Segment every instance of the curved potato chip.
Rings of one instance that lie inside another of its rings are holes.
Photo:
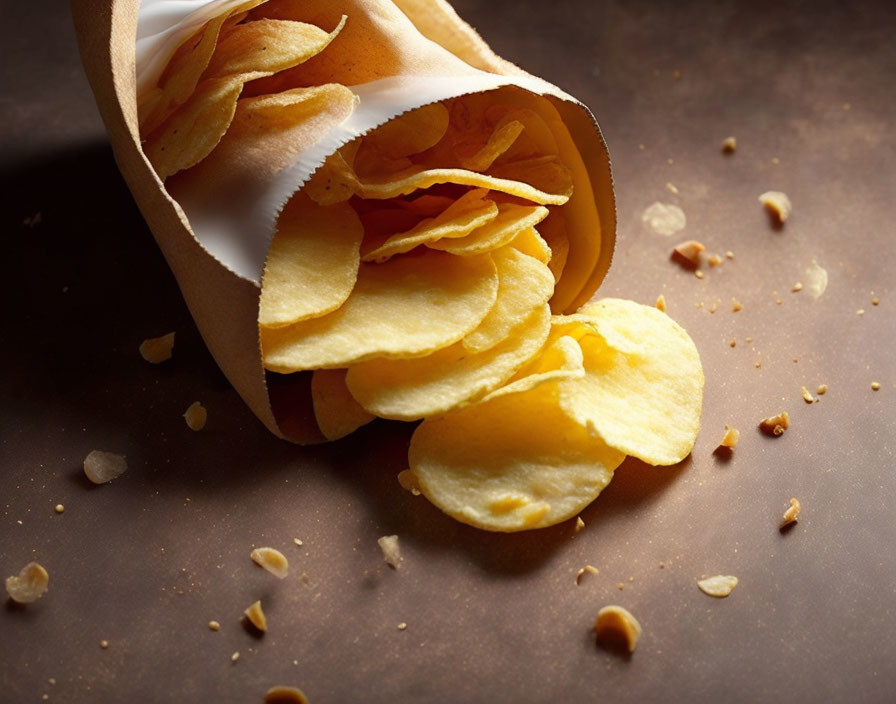
[[[407,200],[402,198],[394,200],[397,205],[410,211],[428,217],[432,217],[437,215],[452,205],[456,200],[447,196],[442,196],[425,194],[410,200]]]
[[[405,157],[422,152],[432,147],[442,139],[448,127],[449,121],[449,111],[442,103],[432,103],[399,115],[365,135],[362,139],[361,149],[368,147],[375,149],[385,156],[391,158]]]
[[[277,372],[293,372],[307,369],[338,368],[376,357],[407,358],[422,356],[457,342],[477,326],[494,303],[497,293],[497,272],[491,257],[456,257],[427,250],[381,264],[361,264],[354,290],[341,308],[324,316],[299,322],[284,328],[261,328],[260,334],[265,368]]]
[[[502,179],[522,182],[529,185],[539,191],[555,194],[562,194],[568,197],[573,193],[573,184],[571,172],[557,156],[542,156],[523,160],[503,162],[490,167],[488,175]]]
[[[584,353],[586,374],[585,378],[559,383],[559,402],[565,412],[612,447],[655,465],[675,464],[685,458],[692,449],[699,429],[704,377],[697,349],[687,333],[667,315],[652,307],[618,299],[604,299],[582,308],[583,314],[592,317],[615,334],[640,348],[636,353],[628,353],[614,349],[601,336],[587,335],[578,341]]]
[[[574,516],[595,499],[612,478],[613,472],[624,458],[624,454],[607,446],[563,413],[557,405],[555,384],[546,384],[528,392],[505,395],[454,411],[444,416],[423,421],[412,436],[408,460],[423,494],[440,509],[457,520],[487,530],[508,532],[547,527]]]
[[[455,150],[461,167],[469,170],[483,172],[489,169],[497,159],[509,149],[519,136],[524,128],[523,124],[514,120],[506,123],[496,128],[488,138],[487,143],[473,153],[468,155],[464,154],[463,146],[456,146]]]
[[[360,246],[364,231],[360,220],[348,203],[322,207],[299,193],[289,201],[278,219],[277,231],[271,243],[265,265],[259,307],[259,322],[261,326],[280,327],[304,319],[326,314],[340,307],[349,296],[357,280]]]
[[[363,409],[351,395],[345,383],[346,369],[314,370],[311,382],[311,390],[315,417],[321,432],[327,440],[333,441],[348,435],[358,428],[372,421],[375,417]]]
[[[459,343],[420,358],[404,360],[386,360],[376,359],[353,366],[348,371],[346,382],[352,395],[366,410],[380,417],[402,420],[414,420],[443,413],[484,395],[507,380],[540,349],[550,330],[550,310],[545,304],[528,317],[513,336],[479,354],[471,354]]]
[[[460,238],[494,220],[498,213],[498,207],[493,201],[485,199],[488,191],[484,189],[474,189],[464,195],[436,217],[424,219],[409,231],[392,235],[380,245],[364,253],[361,260],[382,262],[387,260],[394,255],[407,252],[419,245],[440,240],[444,238]]]
[[[542,206],[525,206],[509,203],[498,203],[498,215],[491,222],[462,238],[439,240],[427,243],[426,246],[458,255],[467,256],[482,254],[499,248],[510,242],[521,232],[535,225],[548,216],[549,210]]]
[[[551,259],[548,265],[554,275],[555,281],[559,281],[562,275],[569,255],[570,245],[566,232],[565,220],[561,212],[557,209],[551,209],[551,211],[538,228],[539,233],[551,251]],[[562,312],[562,309],[558,308],[553,312]]]
[[[486,401],[503,395],[529,391],[549,382],[583,377],[585,373],[583,353],[577,339],[564,335],[551,341],[550,336],[541,353],[536,355],[531,361],[517,372],[506,384],[487,395],[482,401]]]
[[[644,353],[645,348],[641,341],[634,339],[619,332],[611,322],[603,319],[598,315],[593,315],[586,313],[587,305],[580,310],[584,312],[567,315],[554,315],[552,321],[553,328],[552,333],[557,334],[568,335],[579,341],[588,335],[596,335],[601,337],[607,346],[622,353],[638,355]]]
[[[499,286],[495,303],[478,327],[463,339],[462,344],[468,351],[481,352],[496,345],[509,336],[514,329],[535,310],[549,299],[553,291],[553,278],[548,268],[537,260],[511,247],[504,247],[492,253],[498,273]]]
[[[514,248],[525,254],[529,255],[544,264],[549,265],[552,257],[552,252],[550,248],[534,227],[529,227],[519,233],[509,244]]]

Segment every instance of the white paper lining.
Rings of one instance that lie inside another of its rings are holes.
[[[360,100],[358,106],[348,119],[333,129],[311,148],[296,155],[292,165],[275,173],[267,180],[228,184],[226,191],[209,195],[179,188],[176,198],[186,215],[197,239],[209,253],[240,277],[260,285],[268,249],[281,208],[329,155],[341,146],[402,113],[433,102],[512,85],[540,95],[548,94],[587,108],[566,93],[539,78],[528,76],[505,76],[478,71],[461,77],[441,76],[398,76],[350,87]],[[138,91],[154,85],[175,48],[203,23],[243,0],[142,0],[138,28],[137,65]]]

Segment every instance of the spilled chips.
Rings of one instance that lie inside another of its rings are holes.
[[[435,102],[403,113],[330,152],[282,209],[267,257],[259,301],[258,326],[263,362],[273,386],[283,388],[310,372],[310,405],[320,433],[328,440],[340,439],[377,417],[420,422],[412,437],[405,480],[448,515],[482,529],[509,532],[549,526],[575,516],[599,495],[627,454],[657,465],[679,463],[695,444],[702,403],[703,373],[695,345],[674,321],[655,308],[613,298],[585,304],[600,277],[601,230],[588,170],[556,106],[546,97],[509,86]],[[370,22],[303,10],[304,3],[269,3],[249,1],[205,24],[174,53],[157,86],[138,102],[145,152],[161,178],[201,180],[231,170],[253,174],[286,168],[297,158],[295,143],[316,144],[357,109],[358,96],[345,84],[349,41]]]

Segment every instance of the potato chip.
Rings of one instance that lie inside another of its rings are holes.
[[[485,199],[488,191],[484,189],[474,189],[464,195],[438,216],[422,220],[411,230],[391,236],[380,245],[362,255],[362,261],[384,262],[394,255],[407,252],[419,245],[440,240],[444,238],[460,238],[493,221],[498,214],[498,207],[493,201]]]
[[[314,370],[311,383],[311,388],[315,417],[322,433],[327,440],[336,440],[348,435],[358,428],[372,421],[375,417],[363,409],[349,392],[346,383],[346,369]]]
[[[344,203],[323,207],[299,193],[290,200],[278,219],[277,231],[272,241],[267,255],[260,299],[259,324],[268,327],[280,327],[301,320],[326,314],[340,307],[349,296],[356,282],[360,258],[360,246],[364,232],[360,219],[349,205]]]
[[[507,380],[540,349],[550,330],[550,313],[547,305],[542,305],[521,324],[515,334],[484,352],[472,355],[460,342],[424,357],[404,360],[373,360],[352,366],[348,371],[346,382],[352,395],[368,411],[382,417],[403,420],[412,420],[444,413],[462,404],[479,398]]]
[[[522,231],[509,243],[512,247],[525,254],[547,265],[550,263],[552,252],[547,244],[534,227],[530,227]]]
[[[547,208],[540,206],[525,206],[509,203],[499,203],[498,213],[494,220],[465,237],[457,239],[447,239],[426,243],[428,247],[459,255],[468,256],[477,255],[497,249],[513,241],[521,232],[537,224],[547,216],[549,212]]]
[[[654,308],[619,299],[604,299],[582,307],[582,315],[592,317],[605,330],[613,330],[620,340],[627,340],[636,352],[627,353],[611,347],[603,336],[587,335],[579,340],[584,354],[586,374],[584,378],[559,384],[559,403],[566,413],[610,446],[655,465],[675,464],[688,455],[693,447],[699,427],[704,377],[697,349],[685,331],[669,317]]]
[[[462,522],[488,530],[510,532],[551,526],[574,516],[597,497],[612,478],[613,470],[624,460],[624,454],[607,446],[563,413],[557,405],[556,384],[546,384],[528,392],[503,395],[492,400],[472,405],[420,424],[412,437],[409,453],[410,466],[424,495],[444,512]]]
[[[521,122],[513,120],[495,129],[484,145],[472,154],[465,155],[461,146],[455,148],[458,160],[462,168],[482,172],[486,171],[492,166],[496,159],[506,152],[518,138],[524,127]]]
[[[306,369],[338,368],[376,357],[406,358],[424,355],[455,343],[477,327],[494,303],[497,293],[497,272],[491,257],[458,257],[428,250],[378,264],[361,264],[355,288],[342,307],[324,316],[299,322],[284,328],[261,328],[263,357],[266,368],[277,372],[291,372]]]
[[[526,107],[516,107],[504,105],[491,105],[485,110],[487,119],[497,119],[497,129],[501,129],[504,125],[515,122],[522,124],[524,128],[520,135],[500,158],[501,160],[512,161],[534,157],[558,155],[559,151],[557,141],[550,126],[536,111]],[[512,99],[515,104],[518,100]]]
[[[452,205],[455,201],[455,199],[445,196],[425,194],[410,200],[397,199],[393,202],[400,207],[423,216],[430,217],[437,215]]]
[[[559,281],[562,275],[569,255],[570,245],[566,232],[565,220],[562,213],[559,209],[551,209],[551,211],[538,228],[539,233],[551,251],[551,259],[548,265],[554,275],[555,281]],[[560,313],[564,310],[558,306],[554,309],[554,313]]]
[[[487,395],[483,400],[486,401],[504,395],[529,391],[549,382],[583,377],[585,373],[583,353],[577,340],[571,336],[563,335],[552,340],[556,327],[551,333],[542,351],[517,372],[506,384]]]
[[[497,164],[489,168],[489,175],[505,180],[518,181],[529,185],[542,192],[570,196],[573,191],[573,185],[571,173],[559,158],[555,156],[542,156],[529,159]],[[547,201],[534,201],[542,204]]]
[[[448,109],[442,103],[432,103],[402,114],[375,129],[363,137],[361,148],[373,148],[386,157],[395,158],[405,157],[422,152],[432,147],[442,139],[448,127],[449,119]]]
[[[548,268],[537,260],[511,247],[504,247],[492,253],[498,273],[499,286],[495,304],[477,328],[462,340],[463,347],[472,352],[481,352],[494,346],[509,336],[513,330],[537,308],[548,301],[553,291],[553,278]]]

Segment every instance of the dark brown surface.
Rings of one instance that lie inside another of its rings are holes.
[[[620,228],[616,261],[601,292],[651,303],[660,292],[701,349],[707,378],[703,431],[691,459],[676,468],[654,469],[628,460],[603,496],[582,514],[587,528],[575,535],[571,523],[528,535],[490,535],[459,525],[399,488],[394,476],[406,466],[407,427],[378,421],[347,441],[312,449],[295,448],[272,437],[239,401],[202,346],[169,272],[116,172],[78,62],[68,16],[54,1],[0,6],[0,100],[5,342],[0,363],[0,577],[36,558],[52,576],[49,594],[24,610],[7,604],[0,612],[0,701],[56,701],[259,701],[272,684],[298,684],[314,702],[768,701],[891,701],[896,688],[894,395],[896,391],[893,232],[896,17],[891,3],[520,3],[456,3],[499,53],[571,91],[595,109],[614,157]],[[588,631],[599,607],[624,604],[641,620],[645,634],[633,658],[598,651]],[[737,255],[700,281],[667,260],[670,246],[685,237]],[[81,461],[94,448],[126,453],[131,469],[118,481],[95,489],[82,477]],[[688,227],[670,239],[648,232],[639,219],[644,207],[657,200],[682,206]],[[772,187],[789,193],[795,213],[782,230],[773,230],[755,198]],[[159,367],[145,364],[135,350],[142,339],[176,329],[175,359]],[[251,547],[278,546],[290,559],[293,573],[282,583],[250,563]],[[819,299],[789,290],[814,257],[829,272],[829,287]],[[713,600],[696,590],[697,576],[734,573],[742,582],[727,600]],[[261,597],[271,629],[259,640],[239,625],[241,610]],[[375,539],[391,532],[400,535],[406,561],[398,573],[384,566]],[[741,444],[727,463],[711,455],[726,422],[742,429]],[[777,440],[754,429],[759,419],[785,408],[793,428]],[[179,416],[197,398],[209,408],[209,427],[194,435]],[[791,495],[804,503],[800,525],[782,535],[776,525]],[[824,383],[831,389],[817,404],[805,405],[798,389]],[[729,133],[738,137],[738,153],[725,158],[718,146]],[[590,562],[601,574],[574,586],[575,571]],[[738,314],[729,310],[732,296],[745,304]],[[40,225],[22,225],[40,211]]]

